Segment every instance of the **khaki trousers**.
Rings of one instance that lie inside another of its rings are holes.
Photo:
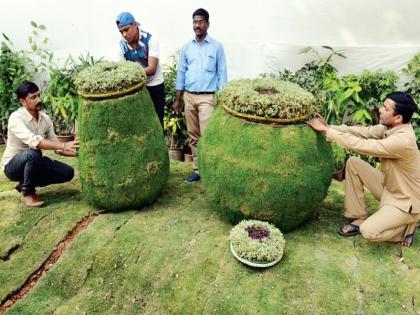
[[[368,189],[377,200],[381,199],[384,189],[384,180],[383,173],[373,167],[368,163],[356,157],[350,157],[346,163],[345,186],[345,198],[344,203],[345,211],[344,216],[353,219],[366,219],[360,226],[360,230],[363,237],[370,241],[377,242],[387,241],[396,242],[404,240],[407,230],[410,230],[420,218],[420,214],[412,214],[401,210],[395,206],[386,204],[381,206],[379,210],[369,217],[366,208],[366,203],[364,193],[364,186]]]
[[[183,98],[185,106],[185,114],[188,132],[189,140],[189,145],[190,145],[193,157],[193,169],[198,171],[197,157],[196,155],[198,142],[200,137],[203,133],[206,128],[214,110],[215,106],[214,94],[202,94],[198,95],[187,92],[184,92]]]

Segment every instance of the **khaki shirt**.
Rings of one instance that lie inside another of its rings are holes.
[[[384,192],[380,201],[381,205],[392,205],[408,213],[412,206],[411,213],[420,213],[420,154],[416,142],[415,134],[411,124],[405,124],[389,129],[382,125],[377,125],[369,127],[347,126],[330,126],[326,134],[328,140],[333,141],[344,148],[350,150],[363,154],[371,156],[379,157],[381,161],[381,170],[384,176]]]
[[[57,138],[54,132],[53,124],[50,118],[44,112],[39,112],[38,121],[22,106],[10,115],[8,122],[8,132],[6,148],[4,152],[1,164],[2,169],[4,169],[5,165],[17,154],[28,148],[36,149],[39,143],[45,138],[53,141],[57,141]]]

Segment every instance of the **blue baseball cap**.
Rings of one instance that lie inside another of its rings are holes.
[[[132,14],[128,12],[122,12],[117,16],[116,23],[119,28],[128,25],[132,24],[136,22]]]

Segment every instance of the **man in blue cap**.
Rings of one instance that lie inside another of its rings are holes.
[[[122,36],[120,43],[120,56],[121,60],[127,60],[137,62],[139,62],[143,67],[147,76],[147,81],[146,85],[153,102],[157,115],[163,128],[163,122],[165,98],[164,80],[163,77],[162,70],[159,63],[159,43],[157,37],[148,32],[145,31],[140,28],[140,23],[137,22],[131,13],[127,12],[123,12],[118,15],[116,22],[117,26]]]

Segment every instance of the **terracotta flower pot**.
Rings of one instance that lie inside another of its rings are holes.
[[[343,169],[338,170],[335,172],[334,172],[332,177],[336,180],[341,182],[342,181],[345,179],[345,168],[341,168]]]
[[[74,135],[72,134],[68,135],[57,135],[57,138],[59,142],[64,142],[73,141],[74,139]]]
[[[193,155],[191,154],[184,154],[184,161],[187,162],[193,162]]]
[[[169,153],[169,158],[174,160],[183,161],[184,161],[184,154],[181,148],[170,148],[168,149]]]

